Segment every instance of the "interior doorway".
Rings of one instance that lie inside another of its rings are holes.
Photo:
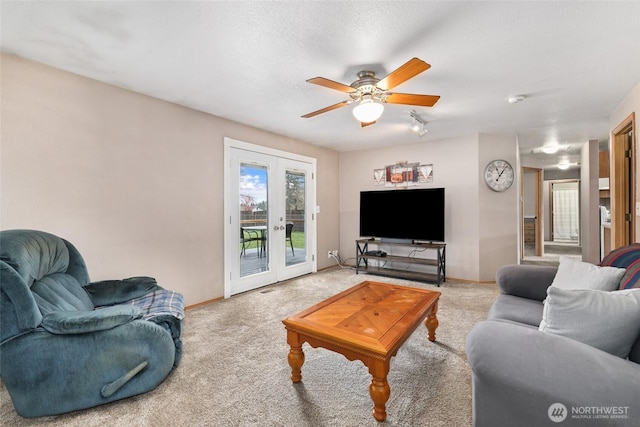
[[[543,176],[543,170],[538,168],[523,167],[521,173],[521,219],[520,223],[521,239],[522,244],[521,251],[521,260],[528,255],[533,255],[539,257],[544,256],[543,231],[544,231],[543,200],[542,196]]]
[[[611,156],[611,173],[610,180],[611,202],[611,250],[630,244],[636,240],[635,207],[636,203],[635,192],[636,149],[635,134],[635,114],[633,113],[612,131],[610,152]]]
[[[580,244],[580,227],[579,195],[570,197],[570,209],[565,208],[561,203],[567,201],[561,195],[562,187],[567,185],[579,192],[579,179],[557,179],[544,181],[544,169],[522,168],[522,210],[522,231],[523,249],[520,264],[558,266],[560,257],[567,257],[577,260],[582,260],[582,248]],[[553,200],[554,186],[556,195],[555,210],[555,240],[553,231],[554,213]],[[570,219],[562,219],[568,215]],[[539,247],[534,246],[537,241]]]

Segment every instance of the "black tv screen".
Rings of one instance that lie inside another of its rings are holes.
[[[360,193],[360,237],[369,237],[415,241],[440,242],[445,242],[445,188],[430,188],[428,189],[415,189],[380,191],[364,191]]]

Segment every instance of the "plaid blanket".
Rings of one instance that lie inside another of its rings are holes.
[[[158,289],[141,297],[130,300],[129,303],[140,308],[143,313],[143,319],[148,320],[156,317],[168,315],[172,316],[180,320],[184,318],[184,302],[182,294],[172,291],[164,289]]]

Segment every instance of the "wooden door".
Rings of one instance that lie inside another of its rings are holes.
[[[611,249],[627,245],[635,241],[636,228],[635,223],[635,178],[636,156],[635,129],[635,116],[634,112],[613,130],[610,141],[611,167],[610,187],[611,193],[611,225],[612,229],[611,238]]]

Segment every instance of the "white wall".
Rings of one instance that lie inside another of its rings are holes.
[[[1,122],[0,229],[33,228],[57,234],[76,245],[87,263],[92,280],[112,279],[141,275],[155,276],[161,285],[182,292],[189,305],[223,296],[224,247],[223,236],[223,137],[228,137],[317,159],[317,202],[322,207],[318,219],[318,250],[321,255],[338,246],[338,153],[294,140],[8,55],[1,56]],[[325,257],[319,256],[318,269],[333,264]]]

